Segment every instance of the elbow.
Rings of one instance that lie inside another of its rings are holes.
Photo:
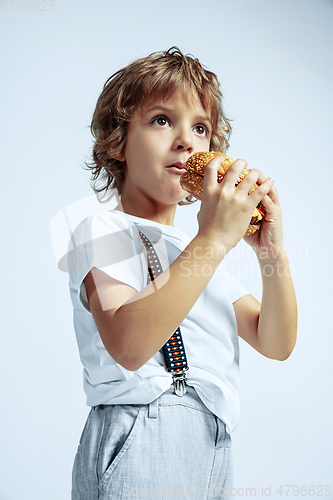
[[[115,362],[127,370],[132,372],[136,371],[140,368],[148,361],[147,354],[142,343],[138,341],[136,333],[133,328],[132,324],[126,320],[126,316],[120,314],[122,307],[119,308],[96,313],[92,315],[102,342],[107,352]]]
[[[123,358],[122,359],[118,361],[116,359],[116,362],[124,368],[129,371],[134,372],[140,369],[140,368],[145,364],[141,362],[141,364],[137,359],[133,359]]]
[[[295,343],[287,349],[280,352],[279,355],[273,358],[279,361],[285,361],[289,358],[293,351],[296,343],[296,340]]]
[[[261,354],[265,356],[267,358],[276,361],[284,361],[288,359],[291,354],[292,351],[287,351],[289,352],[281,352],[277,353],[275,352],[269,353],[261,352]]]
[[[290,356],[292,352],[291,350],[290,352],[280,355],[274,358],[275,360],[280,361],[286,361]]]
[[[107,349],[107,350],[110,355],[114,360],[114,361],[125,369],[129,371],[134,372],[141,368],[145,363],[145,361],[143,361],[137,357],[138,356],[134,357],[129,356],[128,351],[120,351],[113,349]]]
[[[282,337],[282,331],[281,333],[279,341],[274,343],[274,348],[272,345],[270,353],[267,357],[279,361],[285,361],[289,358],[293,351],[295,347],[297,338],[297,325],[293,326],[288,331],[284,331]]]
[[[104,335],[102,340],[105,348],[108,353],[114,361],[125,369],[132,372],[136,371],[140,368],[145,364],[147,360],[142,357],[141,353],[137,352],[128,348],[129,343],[126,336],[124,330],[122,336],[110,336]]]

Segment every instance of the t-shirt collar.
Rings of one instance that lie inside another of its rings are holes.
[[[143,225],[155,227],[161,230],[165,236],[169,236],[176,239],[181,241],[182,243],[190,241],[188,235],[178,228],[172,226],[161,224],[161,223],[142,218],[125,213],[118,210],[109,210],[117,215],[125,216],[127,220],[131,221],[137,225]]]

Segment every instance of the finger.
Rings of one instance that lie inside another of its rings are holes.
[[[237,187],[239,193],[243,192],[247,194],[248,194],[253,186],[257,183],[260,173],[257,169],[253,169],[245,176]]]
[[[279,198],[277,190],[274,185],[272,188],[267,194],[271,200],[272,200],[275,205],[280,206],[279,202]]]
[[[268,195],[276,205],[279,205],[279,198],[277,190],[275,186],[274,185],[270,191],[269,191]],[[261,172],[257,182],[260,186],[268,177]]]
[[[256,188],[254,192],[252,192],[250,196],[252,200],[256,202],[257,205],[272,189],[274,183],[274,179],[268,177],[265,181]]]
[[[206,165],[204,173],[204,185],[203,190],[210,190],[218,187],[217,179],[217,172],[225,160],[222,156],[218,156],[213,159]]]
[[[266,213],[266,215],[271,212],[274,211],[275,204],[274,203],[271,199],[268,194],[262,198],[261,202],[263,205],[265,209]]]
[[[261,201],[262,205],[264,206],[265,212],[265,220],[271,222],[272,222],[276,221],[280,219],[282,214],[282,211],[280,206],[277,207],[275,203],[273,202],[269,196],[270,195],[265,195]]]
[[[260,171],[258,169],[259,175],[258,180],[258,184],[261,184],[269,177],[267,176]]]
[[[236,184],[242,171],[243,171],[245,167],[246,169],[248,164],[245,160],[239,159],[238,159],[230,166],[225,175],[222,182],[229,185],[234,187]]]

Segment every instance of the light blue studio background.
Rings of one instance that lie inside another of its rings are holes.
[[[233,436],[236,497],[246,496],[245,488],[256,488],[256,497],[262,497],[262,485],[271,498],[284,498],[287,491],[284,485],[315,485],[315,494],[325,494],[325,485],[333,485],[332,378],[332,273],[331,256],[332,144],[332,38],[333,2],[328,0],[211,0],[95,2],[53,0],[54,10],[40,11],[42,5],[53,10],[52,3],[36,2],[29,12],[29,3],[2,2],[0,11],[1,45],[1,213],[2,295],[0,368],[1,400],[1,427],[0,500],[69,500],[72,463],[88,411],[82,387],[82,372],[72,324],[72,311],[67,286],[68,276],[57,269],[50,233],[50,220],[77,201],[81,215],[93,208],[88,173],[80,167],[89,156],[92,140],[88,126],[103,84],[113,72],[137,58],[176,45],[195,56],[220,77],[227,114],[234,120],[229,156],[245,158],[250,165],[275,178],[284,214],[284,232],[298,300],[299,326],[297,347],[285,363],[266,359],[241,341],[241,421]],[[229,268],[260,301],[261,279],[251,250],[242,241],[227,258]],[[198,204],[179,208],[176,224],[194,237]],[[283,484],[284,497],[275,491]]]

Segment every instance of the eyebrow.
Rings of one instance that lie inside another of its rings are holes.
[[[170,107],[164,105],[156,104],[157,105],[153,105],[145,109],[145,113],[149,113],[153,111],[159,112],[158,111],[169,113],[167,112],[172,112],[172,108],[168,108]],[[208,116],[202,115],[197,115],[195,119],[195,121],[202,121],[207,123],[211,126],[212,126],[212,122],[210,118]]]

